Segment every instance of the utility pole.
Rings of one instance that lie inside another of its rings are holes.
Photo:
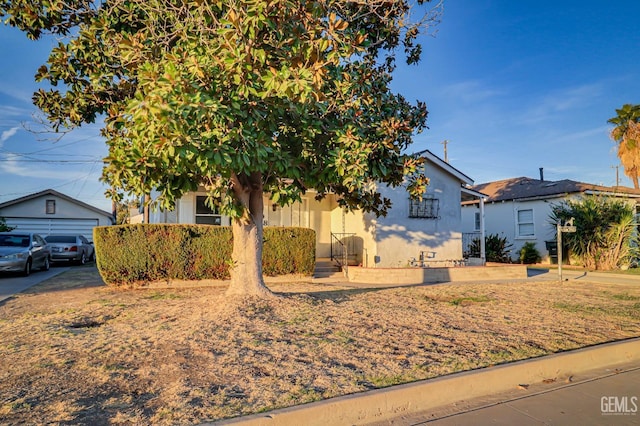
[[[611,166],[611,168],[615,168],[616,172],[616,185],[614,186],[618,187],[619,185],[619,165],[615,165],[617,166]]]
[[[448,140],[444,140],[444,141],[440,143],[443,144],[444,148],[444,160],[447,164],[448,162],[448,157],[447,146],[449,142]]]

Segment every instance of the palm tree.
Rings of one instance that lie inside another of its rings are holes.
[[[624,172],[633,182],[634,188],[639,189],[640,187],[639,177],[640,173],[640,127],[640,105],[625,104],[621,109],[616,109],[617,116],[608,120],[608,123],[616,125],[610,134],[611,138],[618,144],[618,156],[624,168]]]

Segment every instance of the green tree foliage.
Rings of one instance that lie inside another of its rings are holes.
[[[4,217],[0,217],[0,232],[9,232],[16,228],[14,228],[7,225],[6,220]]]
[[[424,0],[410,1],[278,0],[108,0],[97,2],[78,0],[7,0],[0,3],[0,16],[35,39],[47,33],[67,36],[52,50],[47,64],[38,69],[36,80],[49,82],[53,89],[40,89],[33,98],[57,131],[104,118],[103,133],[109,148],[102,179],[113,188],[113,198],[128,193],[140,196],[158,190],[158,205],[171,209],[179,197],[203,184],[210,195],[209,202],[234,219],[234,263],[230,293],[266,295],[259,261],[262,247],[263,191],[270,194],[272,202],[283,205],[299,199],[308,189],[316,189],[319,200],[332,192],[343,207],[385,214],[390,205],[373,184],[379,181],[395,186],[406,183],[410,193],[420,197],[429,181],[420,172],[421,160],[404,154],[414,133],[424,129],[427,113],[424,103],[412,104],[389,89],[399,50],[410,64],[421,59],[417,36],[438,20],[440,6],[427,7]]]
[[[639,182],[640,170],[640,105],[625,104],[621,109],[616,109],[617,116],[608,120],[608,123],[615,125],[610,135],[613,140],[617,143],[618,149],[617,154],[623,166],[625,174],[632,179],[635,189],[640,188]]]
[[[553,206],[550,218],[550,224],[555,228],[558,221],[564,222],[574,217],[575,233],[564,233],[562,237],[564,244],[568,246],[572,255],[580,258],[584,267],[597,270],[612,270],[628,264],[634,258],[638,255],[637,250],[638,237],[634,215],[634,208],[628,203],[624,201],[595,196],[588,196],[578,200],[569,200]]]

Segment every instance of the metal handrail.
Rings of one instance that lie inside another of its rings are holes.
[[[348,263],[349,256],[354,250],[349,246],[353,244],[348,238],[357,235],[354,233],[335,233],[331,232],[331,260],[337,262],[340,267],[343,268],[345,275],[348,274]]]

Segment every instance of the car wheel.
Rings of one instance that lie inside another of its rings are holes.
[[[48,271],[50,268],[50,261],[48,257],[46,257],[44,261],[44,263],[41,269],[41,270],[46,271]]]
[[[26,263],[25,267],[23,271],[23,275],[25,276],[29,276],[31,272],[31,259],[28,259]]]

